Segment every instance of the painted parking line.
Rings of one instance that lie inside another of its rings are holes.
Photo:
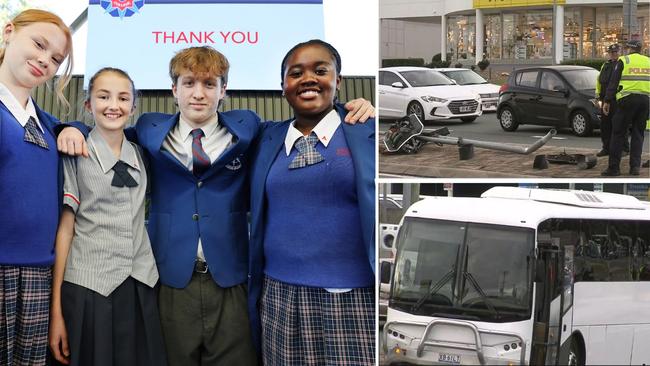
[[[554,136],[550,139],[557,140],[568,140],[568,138],[564,137],[560,137]],[[534,135],[530,137],[532,138],[539,139],[545,136],[541,135]]]

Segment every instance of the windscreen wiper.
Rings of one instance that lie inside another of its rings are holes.
[[[439,291],[450,279],[454,277],[456,271],[454,266],[447,272],[439,281],[434,284],[434,286],[430,288],[429,292],[420,298],[412,307],[412,311],[417,311],[421,307],[424,302]]]
[[[474,278],[472,274],[468,272],[464,272],[463,275],[470,283],[479,294],[482,298],[488,309],[494,313],[494,314],[497,318],[500,316],[498,312],[487,295],[483,290],[478,283]]]

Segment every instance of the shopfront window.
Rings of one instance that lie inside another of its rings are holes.
[[[484,17],[485,31],[484,33],[486,42],[485,43],[484,51],[487,58],[492,60],[501,58],[501,15],[498,14],[494,15],[488,15]]]
[[[607,58],[607,47],[612,44],[623,42],[623,20],[622,7],[608,7],[606,8],[596,8],[596,39],[596,52],[595,56],[598,58]]]
[[[552,58],[552,41],[553,37],[552,24],[552,11],[536,11],[527,13],[503,14],[503,36],[504,58],[509,58],[517,60],[532,59],[548,59]]]
[[[475,41],[476,37],[475,32],[475,16],[453,16],[448,18],[447,23],[447,53],[451,55],[451,60],[471,60],[475,59]]]
[[[600,31],[597,31],[594,23],[595,21],[595,9],[591,8],[584,8],[583,11],[583,18],[582,51],[582,58],[589,59],[595,57],[594,49],[594,45],[597,38],[597,33]]]
[[[577,59],[579,54],[580,42],[580,17],[581,13],[580,9],[565,9],[564,30],[563,55],[563,59]]]
[[[643,41],[643,47],[642,54],[647,55],[649,54],[650,42],[650,16],[648,15],[650,11],[650,7],[638,7],[637,14],[645,14],[637,18],[637,22],[640,39]]]

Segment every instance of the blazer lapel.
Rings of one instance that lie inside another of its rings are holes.
[[[214,174],[222,168],[227,165],[233,170],[237,170],[242,168],[249,169],[242,166],[241,160],[250,146],[253,138],[255,137],[243,123],[243,118],[239,117],[234,117],[222,113],[218,113],[219,123],[225,127],[231,133],[234,142],[214,161],[209,169],[203,174],[202,178],[204,179]]]
[[[290,123],[286,122],[282,122],[283,126],[270,126],[264,132],[264,136],[260,139],[259,144],[256,150],[257,154],[253,156],[254,161],[252,162],[253,168],[251,174],[251,211],[255,217],[251,221],[258,224],[252,228],[254,232],[260,235],[265,223],[261,220],[264,216],[263,211],[263,204],[266,182],[270,168],[278,154],[283,153],[284,142]],[[271,123],[275,124],[275,122],[264,122]]]
[[[180,114],[177,113],[168,119],[160,121],[152,121],[152,124],[150,144],[148,148],[153,155],[161,154],[164,158],[168,160],[171,165],[187,173],[191,174],[187,167],[169,152],[162,148],[163,143],[171,130],[175,126],[179,119]]]

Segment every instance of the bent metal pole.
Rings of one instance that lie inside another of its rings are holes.
[[[444,136],[432,137],[420,135],[413,138],[436,143],[461,146],[466,145],[473,145],[482,148],[509,152],[527,155],[537,150],[558,133],[555,129],[551,129],[548,133],[527,147],[514,145],[504,143],[484,141],[470,139],[466,139],[461,137],[456,137]]]

